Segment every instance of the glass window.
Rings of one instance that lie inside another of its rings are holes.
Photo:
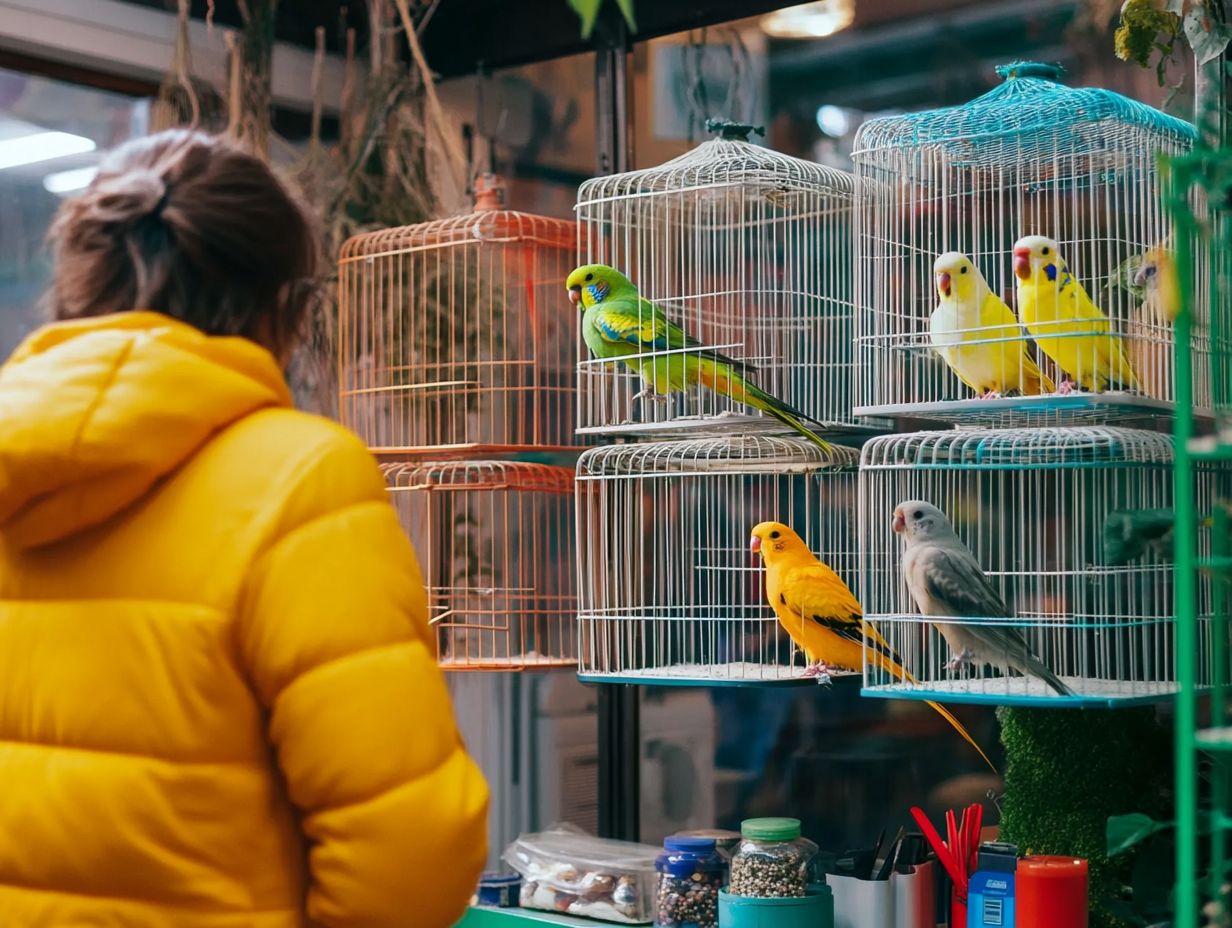
[[[147,131],[149,101],[8,70],[0,69],[0,357],[6,357],[38,323],[38,302],[49,282],[50,262],[44,239],[58,203],[89,183],[101,152]]]

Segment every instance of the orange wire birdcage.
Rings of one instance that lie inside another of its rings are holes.
[[[428,591],[430,622],[434,630],[440,667],[449,670],[514,670],[576,665],[576,583],[573,568],[576,553],[573,511],[574,471],[570,468],[533,463],[458,460],[384,465],[383,469],[397,510],[417,552]]]
[[[576,312],[565,296],[565,281],[575,262],[577,235],[576,223],[501,209],[499,181],[489,176],[479,180],[475,211],[467,215],[355,236],[343,246],[339,266],[339,413],[342,423],[358,433],[375,453],[387,457],[493,454],[526,450],[569,450],[575,448],[574,365],[577,355]]]

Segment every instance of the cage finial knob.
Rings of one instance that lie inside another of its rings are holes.
[[[475,184],[475,211],[490,211],[502,208],[505,201],[505,187],[503,181],[498,175],[491,173],[484,173],[477,178]]]
[[[732,140],[749,141],[750,134],[765,136],[765,128],[746,124],[741,124],[726,120],[714,119],[708,119],[705,125],[708,132],[715,133],[723,140]]]
[[[1012,63],[996,66],[996,73],[1006,81],[1027,77],[1038,78],[1058,82],[1063,76],[1066,70],[1058,63],[1051,63],[1018,61]]]

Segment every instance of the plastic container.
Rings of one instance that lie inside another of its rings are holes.
[[[519,874],[493,873],[482,874],[478,887],[477,900],[479,905],[502,908],[512,908],[518,905],[520,887],[522,880]]]
[[[802,897],[762,898],[735,896],[722,889],[719,894],[719,924],[724,928],[834,928],[834,905],[830,888],[825,885],[810,885]]]
[[[718,852],[727,865],[738,848],[741,838],[740,832],[718,829],[700,829],[678,832],[676,836],[685,837],[692,837],[709,838],[714,840]]]
[[[519,898],[521,907],[564,913],[624,924],[648,924],[653,921],[656,876],[655,862],[660,850],[650,845],[596,838],[571,825],[560,825],[543,832],[520,835],[505,851],[504,860],[524,878]]]
[[[655,925],[659,928],[718,928],[718,894],[723,884],[726,866],[712,838],[676,835],[664,839],[664,851],[656,860],[657,879]]]
[[[792,818],[760,818],[744,820],[741,825],[741,841],[731,863],[731,874],[728,890],[733,895],[761,898],[803,898],[811,881],[812,864],[818,850],[815,844],[801,836],[800,820]]]

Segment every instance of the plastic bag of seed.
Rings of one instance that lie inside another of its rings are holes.
[[[524,878],[519,899],[522,908],[541,909],[625,924],[647,924],[654,918],[655,859],[660,850],[650,845],[596,838],[570,824],[561,824],[542,832],[520,835],[504,852],[504,860]]]

